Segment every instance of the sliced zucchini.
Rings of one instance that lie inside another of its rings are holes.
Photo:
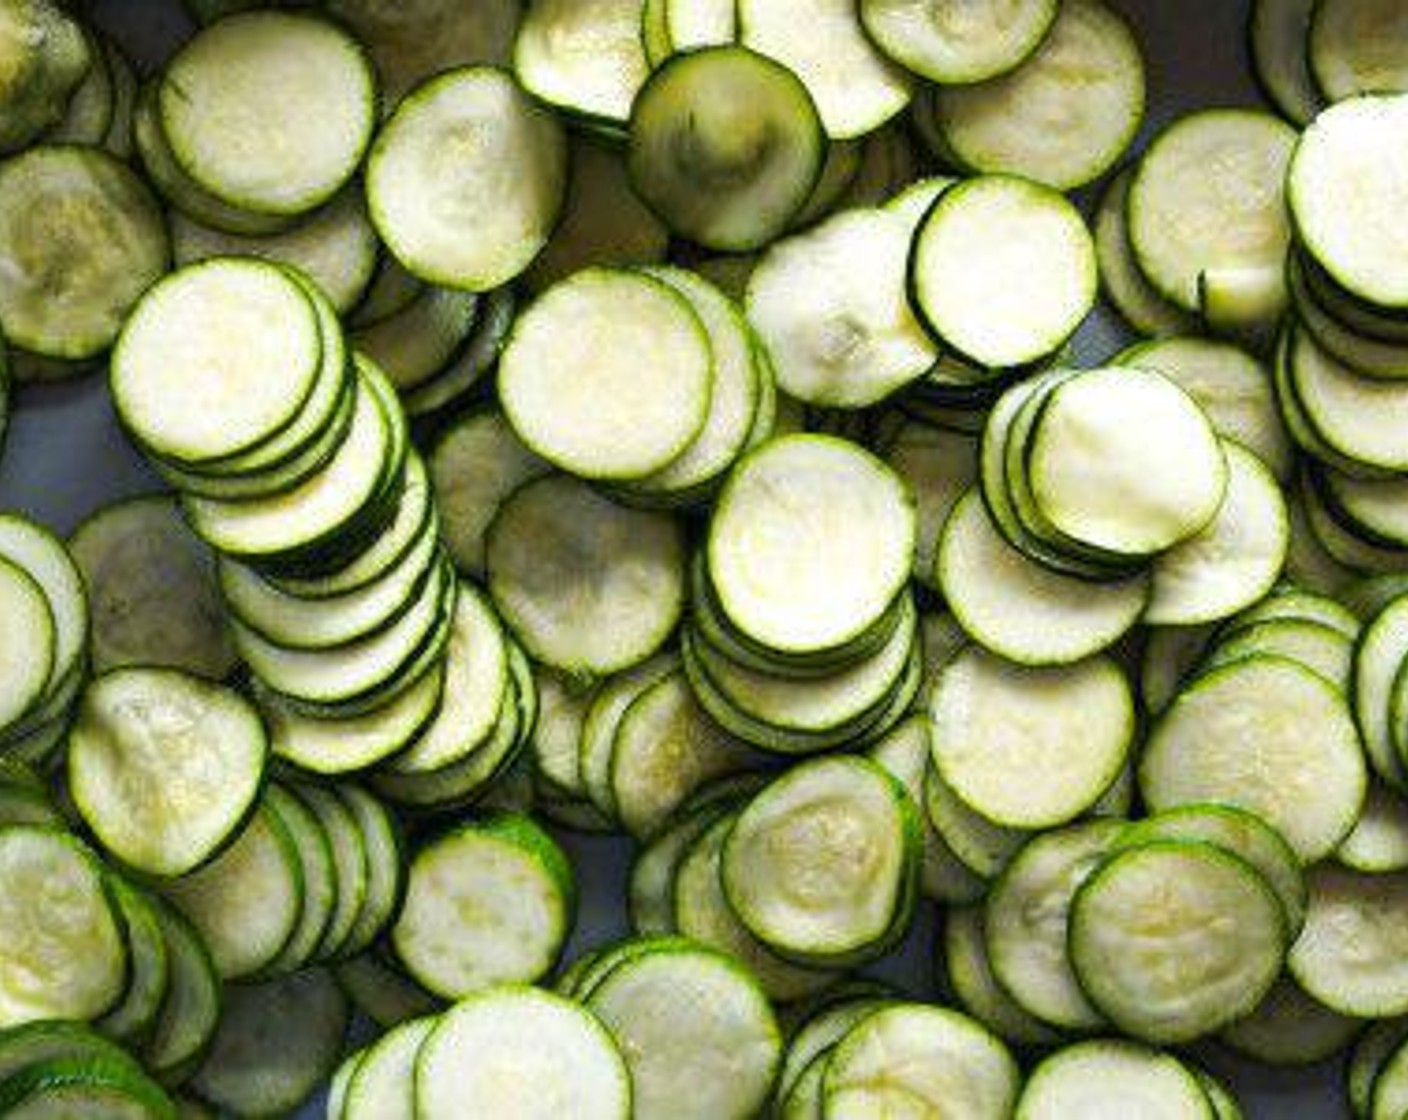
[[[964,85],[986,81],[1012,71],[1030,58],[1049,34],[1061,7],[1053,0],[1009,0],[972,9],[965,7],[937,7],[913,0],[861,0],[859,14],[866,31],[881,50],[899,64],[931,82],[947,85]]]
[[[119,159],[95,148],[42,145],[6,160],[0,175],[0,250],[8,263],[0,288],[0,309],[8,342],[40,355],[67,360],[84,360],[105,352],[116,339],[126,317],[146,289],[167,271],[171,246],[157,201],[139,177]]]
[[[1329,102],[1337,102],[1367,93],[1392,93],[1408,91],[1408,65],[1402,57],[1408,46],[1408,25],[1401,7],[1392,0],[1322,0],[1314,6],[1304,47],[1315,86]]]
[[[1302,1066],[1322,1061],[1342,1051],[1363,1028],[1363,1020],[1336,1012],[1308,995],[1288,974],[1284,973],[1254,1011],[1223,1029],[1218,1036],[1220,1042],[1246,1057],[1275,1066]]]
[[[1137,345],[1120,356],[1120,362],[1161,373],[1183,389],[1202,407],[1218,434],[1236,441],[1257,455],[1282,481],[1292,476],[1294,450],[1277,407],[1274,384],[1267,369],[1247,352],[1225,342],[1193,337],[1170,337]]]
[[[291,424],[308,401],[320,373],[323,344],[316,308],[297,283],[281,269],[263,262],[223,258],[184,268],[148,290],[127,321],[112,358],[111,385],[119,417],[136,440],[155,455],[184,464],[207,464],[256,448]]]
[[[339,949],[339,955],[355,954],[367,948],[390,924],[402,905],[406,882],[402,834],[396,821],[378,799],[359,786],[344,784],[336,788],[337,795],[350,813],[358,832],[367,867],[367,889],[347,937]]]
[[[827,138],[815,105],[803,82],[782,64],[743,47],[727,46],[701,49],[672,57],[652,74],[631,106],[629,172],[637,193],[673,231],[705,247],[728,253],[759,249],[784,231],[808,200],[822,172]]]
[[[140,88],[134,109],[133,128],[134,143],[143,166],[154,187],[171,206],[208,226],[236,234],[259,235],[272,233],[284,228],[292,221],[286,216],[256,213],[228,204],[209,192],[185,173],[173,154],[161,125],[158,103],[160,82],[150,80]]]
[[[746,305],[749,320],[758,332],[774,364],[779,387],[790,396],[810,404],[856,409],[876,404],[925,375],[938,359],[934,343],[926,334],[905,296],[905,263],[909,256],[914,225],[901,215],[878,208],[845,210],[817,226],[773,245],[761,259],[748,281]]]
[[[712,779],[745,770],[758,761],[757,756],[711,721],[692,694],[684,674],[677,667],[645,685],[621,713],[612,736],[608,766],[609,804],[624,830],[641,839],[654,835],[689,796]],[[595,701],[587,719],[598,710]]]
[[[1289,548],[1290,528],[1282,493],[1269,469],[1254,453],[1225,438],[1222,443],[1228,470],[1227,491],[1215,517],[1203,530],[1156,557],[1152,569],[1150,598],[1142,620],[1153,625],[1194,625],[1222,619],[1262,599],[1281,575]]]
[[[542,294],[518,320],[501,359],[498,384],[504,411],[519,437],[531,449],[563,469],[587,478],[624,480],[646,476],[671,464],[698,435],[707,417],[712,390],[713,361],[707,333],[687,300],[664,281],[622,270],[595,268],[578,273]],[[641,366],[640,354],[652,355],[650,364]]]
[[[347,1000],[326,969],[311,969],[260,983],[228,988],[223,1013],[207,1057],[193,1078],[192,1087],[216,1107],[236,1115],[278,1115],[294,1111],[330,1076],[340,1056],[350,1016]]]
[[[387,247],[409,271],[432,284],[484,292],[510,281],[524,271],[545,244],[563,206],[567,176],[566,138],[552,117],[532,103],[509,74],[492,67],[468,67],[439,74],[406,97],[379,132],[368,161],[365,181],[371,218]],[[465,227],[475,229],[474,237],[460,236]]]
[[[734,957],[750,970],[772,1000],[795,999],[821,991],[837,977],[835,971],[795,963],[780,957],[754,936],[738,917],[723,887],[721,872],[723,854],[739,810],[729,809],[693,840],[675,871],[673,895],[673,924],[680,934]]]
[[[1125,1040],[1103,1039],[1075,1043],[1046,1056],[1033,1070],[1016,1104],[1016,1120],[1055,1120],[1078,1115],[1093,1120],[1111,1120],[1132,1116],[1173,1116],[1197,1120],[1214,1120],[1218,1117],[1195,1071],[1171,1054]]]
[[[128,667],[101,676],[85,691],[69,736],[67,785],[79,814],[106,850],[127,866],[154,876],[171,877],[194,871],[235,833],[259,794],[269,742],[255,707],[233,691],[175,670]]]
[[[1286,358],[1296,398],[1316,436],[1335,453],[1363,469],[1400,472],[1408,468],[1408,456],[1394,436],[1408,416],[1408,381],[1366,378],[1330,354],[1305,330],[1296,330],[1291,334]]]
[[[1269,991],[1281,970],[1288,938],[1282,906],[1272,889],[1251,866],[1225,850],[1197,842],[1159,840],[1116,851],[1078,889],[1070,911],[1070,960],[1081,986],[1096,1007],[1125,1032],[1142,1039],[1165,1044],[1194,1039],[1250,1013]]]
[[[339,313],[345,313],[359,303],[371,280],[377,261],[377,235],[369,220],[363,200],[357,191],[350,189],[287,230],[261,236],[231,233],[201,224],[196,219],[177,212],[171,216],[172,247],[176,265],[183,266],[218,256],[251,256],[301,269],[325,293]]]
[[[57,639],[54,615],[45,591],[26,570],[0,557],[0,632],[4,639],[0,644],[0,728],[9,731],[44,700],[51,680]]]
[[[75,531],[68,544],[87,589],[91,615],[90,660],[96,673],[135,665],[168,666],[216,679],[227,677],[237,661],[221,609],[219,591],[209,553],[181,519],[177,505],[168,495],[155,495],[111,503],[88,517]]]
[[[458,353],[428,381],[403,394],[403,404],[409,416],[419,417],[447,410],[474,394],[495,367],[512,325],[517,309],[516,297],[512,288],[500,288],[488,295],[475,319],[474,329]]]
[[[1261,655],[1235,661],[1200,676],[1180,694],[1154,727],[1139,767],[1139,787],[1147,806],[1156,811],[1191,802],[1222,801],[1254,812],[1282,833],[1305,863],[1312,862],[1332,852],[1351,830],[1359,814],[1366,787],[1365,765],[1356,730],[1341,692],[1316,673],[1283,657]]]
[[[1103,176],[1127,150],[1142,122],[1146,97],[1144,63],[1137,38],[1122,15],[1098,0],[1067,0],[1058,7],[1047,3],[1006,4],[1048,19],[1056,7],[1055,23],[1035,43],[1036,49],[1015,69],[975,85],[940,86],[933,95],[934,119],[944,144],[959,164],[978,172],[1020,175],[1064,191],[1085,185]]]
[[[1309,905],[1304,929],[1291,950],[1288,965],[1293,976],[1311,997],[1342,1014],[1367,1018],[1385,1018],[1403,1014],[1408,1005],[1408,975],[1401,946],[1404,913],[1408,911],[1408,877],[1402,873],[1366,874],[1328,864],[1308,871]]]
[[[1139,267],[1162,296],[1189,313],[1199,312],[1199,276],[1215,269],[1280,268],[1290,239],[1283,186],[1297,134],[1283,121],[1263,112],[1240,109],[1212,109],[1187,115],[1163,131],[1144,155],[1133,178],[1127,201],[1128,230]]]
[[[1013,367],[1033,362],[1059,351],[1095,304],[1098,270],[1092,238],[1078,212],[1062,196],[1040,184],[1007,176],[979,176],[944,192],[930,209],[915,235],[909,266],[910,295],[927,326],[959,356],[988,367]],[[1002,239],[1002,252],[994,251],[994,236]]]
[[[415,1068],[416,1115],[427,1120],[449,1120],[466,1115],[499,1116],[515,1112],[548,1117],[568,1108],[577,1120],[628,1120],[632,1106],[631,1077],[621,1053],[606,1027],[586,1009],[545,991],[521,987],[506,987],[474,995],[443,1015],[422,1046]]]
[[[440,1006],[439,1001],[382,959],[381,955],[374,950],[333,965],[336,979],[358,1010],[382,1028],[388,1029],[414,1018],[431,1016]]]
[[[937,559],[937,582],[954,617],[974,641],[1003,656],[1030,666],[1074,663],[1110,646],[1131,629],[1148,608],[1151,582],[1144,573],[1106,584],[1080,580],[1042,566],[1010,545],[995,527],[978,490],[970,489],[955,507],[944,528]]]
[[[274,961],[295,932],[303,903],[302,869],[291,834],[273,810],[262,802],[236,839],[210,862],[193,872],[162,884],[162,894],[193,923],[208,947],[216,969],[223,979],[240,979],[254,975]]]
[[[1005,1040],[1024,1045],[1051,1045],[1061,1037],[1057,1032],[1028,1013],[1002,987],[992,971],[983,928],[984,912],[980,905],[947,910],[943,924],[943,967],[949,982],[961,1005],[973,1016]]]
[[[222,982],[202,936],[178,911],[154,898],[162,928],[168,961],[167,987],[155,1024],[138,1049],[143,1064],[163,1083],[185,1080],[206,1051],[220,1018],[223,999]]]
[[[1299,128],[1308,125],[1322,109],[1322,97],[1311,74],[1307,52],[1307,40],[1315,0],[1254,0],[1249,27],[1249,44],[1253,72],[1264,92],[1280,113]]]
[[[272,783],[265,792],[266,802],[289,834],[301,868],[303,891],[298,924],[268,971],[274,974],[294,972],[311,962],[334,916],[339,886],[330,841],[316,815],[293,794],[281,786]]]
[[[1373,1083],[1384,1063],[1398,1050],[1408,1032],[1408,1026],[1402,1019],[1390,1019],[1371,1024],[1361,1035],[1350,1052],[1347,1075],[1347,1095],[1353,1116],[1361,1119],[1369,1116]]]
[[[526,816],[509,814],[466,825],[435,841],[421,851],[412,863],[405,904],[391,934],[397,955],[413,977],[431,991],[456,1000],[497,984],[536,982],[553,967],[572,924],[575,901],[572,866],[556,843]]]
[[[0,1111],[13,1116],[48,1116],[110,1118],[117,1120],[172,1120],[175,1116],[174,1106],[163,1090],[127,1061],[98,1058],[58,1058],[36,1063],[0,1082]]]
[[[641,943],[638,952],[625,958],[589,989],[582,1002],[612,1031],[626,1059],[633,1085],[632,1114],[644,1120],[652,1118],[690,1120],[744,1120],[757,1114],[766,1101],[782,1056],[782,1034],[767,999],[747,971],[719,953],[682,942]]]
[[[606,128],[620,127],[629,119],[632,102],[650,73],[641,35],[643,0],[529,0],[514,43],[513,64],[519,82],[535,98]]]
[[[1130,242],[1126,217],[1126,203],[1132,172],[1128,167],[1113,178],[1101,199],[1096,215],[1093,230],[1102,289],[1122,317],[1140,334],[1154,336],[1182,335],[1197,330],[1196,317],[1165,299],[1149,282],[1140,269]]]
[[[399,392],[407,394],[426,390],[449,371],[474,335],[482,302],[477,294],[452,288],[428,286],[404,307],[371,323],[353,329],[351,343],[386,373]]]
[[[226,204],[258,213],[289,215],[303,214],[332,198],[358,169],[376,124],[376,75],[361,46],[335,23],[300,13],[265,10],[237,14],[201,29],[168,63],[157,94],[160,125],[176,162],[186,175]]]
[[[4,90],[5,116],[0,132],[0,147],[7,152],[22,148],[60,121],[74,93],[96,62],[91,55],[91,44],[80,23],[55,4],[30,0],[12,7],[6,14],[4,29],[6,78]]]
[[[344,1120],[413,1120],[415,1104],[414,1085],[415,1064],[422,1044],[436,1024],[436,1018],[426,1016],[399,1024],[363,1050],[347,1081],[341,1109],[335,1112],[330,1101],[328,1115]]]
[[[1133,699],[1122,671],[1109,659],[1095,658],[1071,666],[1035,669],[1015,666],[972,647],[957,654],[941,669],[930,703],[933,760],[945,784],[972,810],[999,826],[1021,829],[1049,828],[1076,818],[1094,804],[1122,771],[1134,739],[1136,724]],[[1042,773],[1044,781],[1035,785],[1026,779],[1033,773]]]
[[[746,47],[778,60],[801,79],[812,95],[829,137],[842,140],[871,133],[907,107],[912,93],[910,77],[875,48],[866,35],[852,0],[741,0],[737,7],[738,38]],[[796,34],[801,27],[808,28],[805,35]]]
[[[1307,902],[1307,891],[1299,859],[1282,836],[1259,817],[1230,805],[1213,803],[1201,804],[1193,803],[1157,813],[1131,825],[1117,840],[1116,848],[1130,847],[1157,840],[1196,841],[1224,849],[1248,864],[1261,875],[1276,894],[1283,907],[1288,931],[1294,936],[1303,926]]]
[[[838,1043],[826,1063],[822,1091],[824,1115],[836,1117],[874,1115],[908,1111],[920,1115],[953,1107],[953,1102],[964,1101],[964,1113],[976,1120],[998,1120],[1011,1115],[1021,1079],[1015,1062],[1002,1042],[977,1022],[957,1012],[941,1007],[902,1003],[880,1009],[860,1020]]]
[[[914,506],[902,483],[885,465],[848,441],[807,434],[773,440],[743,460],[724,489],[710,525],[707,553],[710,580],[728,621],[762,647],[804,657],[844,648],[867,632],[903,588],[911,569],[916,533]]]
[[[328,960],[343,955],[366,907],[370,892],[371,864],[360,824],[349,805],[331,789],[304,784],[287,787],[314,815],[329,845],[336,885],[335,905],[314,954],[315,959]]]
[[[1366,872],[1388,872],[1408,869],[1408,810],[1400,795],[1377,783],[1370,786],[1358,823],[1336,851],[1335,858],[1347,867]]]
[[[783,955],[820,963],[850,962],[878,957],[906,930],[916,891],[922,839],[917,811],[903,788],[880,767],[859,758],[818,760],[802,763],[760,791],[738,815],[725,843],[720,866],[724,891],[738,918],[756,938]]]
[[[104,872],[91,852],[78,840],[59,830],[18,825],[0,829],[0,970],[0,1026],[7,1027],[39,1019],[91,1020],[109,1011],[123,994],[128,966],[127,949],[102,878]]]
[[[1105,1018],[1089,1001],[1073,970],[1067,948],[1071,903],[1080,887],[1112,849],[1125,825],[1117,820],[1087,821],[1035,837],[1016,857],[992,886],[985,904],[985,931],[988,956],[999,983],[1030,1015],[1061,1029],[1088,1031],[1102,1028]]]

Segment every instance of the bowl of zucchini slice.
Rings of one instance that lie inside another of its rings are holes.
[[[335,1120],[1212,1120],[1408,1116],[1408,4],[1385,0],[0,0],[0,1116],[157,1120],[286,1116]]]

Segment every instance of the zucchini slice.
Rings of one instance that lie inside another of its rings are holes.
[[[1284,835],[1303,862],[1310,863],[1331,853],[1351,830],[1359,814],[1366,788],[1366,768],[1355,725],[1340,691],[1314,671],[1280,656],[1257,655],[1234,661],[1203,674],[1182,692],[1153,728],[1138,770],[1140,790],[1146,804],[1154,811],[1192,802],[1220,801],[1255,812]]]
[[[817,655],[844,649],[867,633],[903,589],[912,567],[916,535],[916,512],[902,482],[880,461],[847,441],[818,435],[799,435],[773,440],[744,459],[729,478],[710,524],[707,551],[708,574],[722,610],[733,627],[761,646],[788,655]]]
[[[1229,472],[1224,452],[1205,414],[1187,394],[1163,376],[1127,366],[1083,372],[1056,385],[1046,398],[1034,422],[1026,452],[1026,469],[1036,504],[1058,532],[1090,547],[1124,555],[1145,555],[1161,551],[1202,531],[1212,520],[1224,500]]]
[[[366,908],[371,888],[371,863],[361,825],[347,802],[331,789],[306,784],[287,787],[316,818],[328,843],[333,865],[336,888],[333,910],[313,955],[317,960],[328,960],[341,956],[351,940],[353,932]]]
[[[1167,300],[1153,287],[1140,269],[1130,242],[1125,207],[1133,170],[1126,168],[1113,178],[1102,196],[1096,213],[1093,230],[1102,289],[1119,314],[1140,334],[1158,337],[1189,334],[1198,328],[1196,317]]]
[[[272,964],[296,931],[303,903],[304,887],[301,867],[291,834],[271,807],[262,802],[234,841],[212,860],[194,872],[162,884],[162,894],[193,923],[207,946],[220,977],[227,980],[249,977]]]
[[[1124,822],[1101,820],[1080,823],[1037,836],[1014,858],[994,884],[986,899],[984,927],[989,958],[999,984],[1031,1015],[1058,1028],[1086,1031],[1097,1030],[1105,1024],[1104,1016],[1089,1002],[1072,968],[1067,949],[1070,907],[1079,888],[1113,847],[1124,828]]]
[[[228,205],[260,213],[289,216],[304,213],[331,199],[356,172],[371,140],[377,113],[376,76],[363,48],[336,23],[300,13],[265,10],[240,13],[203,28],[178,51],[168,64],[157,93],[160,124],[176,163],[187,176]]]
[[[1095,1120],[1111,1120],[1132,1116],[1175,1116],[1192,1120],[1218,1120],[1216,1113],[1194,1070],[1171,1054],[1125,1040],[1101,1039],[1071,1044],[1045,1057],[1033,1070],[1016,1105],[1016,1120],[1058,1120],[1075,1115]]]
[[[508,986],[473,996],[443,1015],[422,1046],[415,1066],[416,1115],[427,1120],[450,1120],[467,1115],[496,1117],[515,1111],[547,1116],[569,1109],[575,1120],[629,1120],[632,1106],[631,1076],[619,1049],[606,1027],[586,1009],[545,991]]]
[[[1206,272],[1227,269],[1277,269],[1282,263],[1291,238],[1283,186],[1297,136],[1292,128],[1280,119],[1256,110],[1216,109],[1191,113],[1164,130],[1142,157],[1131,184],[1126,206],[1129,234],[1140,269],[1162,296],[1189,313],[1200,312],[1199,277]]]
[[[1376,782],[1371,784],[1360,816],[1354,828],[1337,849],[1335,856],[1337,861],[1353,869],[1366,872],[1386,872],[1408,870],[1408,809],[1401,795]]]
[[[146,289],[168,270],[171,248],[159,206],[145,183],[123,162],[97,148],[41,145],[6,160],[0,173],[0,251],[8,262],[0,288],[0,309],[8,342],[38,354],[67,361],[96,357],[112,345],[126,317]]]
[[[556,961],[574,920],[575,889],[571,864],[556,843],[528,817],[509,813],[464,826],[438,839],[418,853],[411,866],[405,903],[391,934],[396,953],[411,975],[430,991],[456,1000],[498,984],[531,983],[546,975]]]
[[[1067,192],[1104,176],[1129,147],[1142,122],[1146,97],[1144,61],[1134,31],[1119,13],[1099,0],[1065,0],[1035,51],[1013,70],[980,83],[937,87],[931,100],[937,131],[958,164],[979,172],[1019,175]],[[1052,9],[1054,5],[1031,2],[1014,6],[1029,9]]]
[[[1060,1034],[1028,1013],[1001,986],[991,968],[984,932],[984,910],[980,905],[950,908],[943,919],[943,967],[951,988],[962,1006],[972,1016],[1009,1042],[1026,1045],[1051,1045],[1058,1041]]]
[[[330,1101],[328,1115],[343,1120],[412,1120],[415,1114],[414,1074],[416,1061],[423,1043],[433,1029],[437,1020],[427,1016],[398,1024],[359,1053],[346,1085],[341,1110],[335,1112]]]
[[[227,677],[237,661],[222,611],[219,590],[209,552],[182,520],[176,503],[167,495],[153,495],[116,502],[100,509],[79,525],[68,544],[86,586],[91,612],[90,660],[95,673],[136,665],[165,666],[216,679]]]
[[[488,587],[507,625],[537,660],[563,670],[605,674],[643,661],[663,644],[681,617],[684,597],[684,545],[678,524],[664,515],[618,506],[578,480],[556,475],[528,482],[505,503],[489,529],[487,548]]]
[[[430,283],[460,289],[483,292],[509,282],[525,270],[544,245],[563,207],[567,177],[566,137],[552,116],[535,105],[508,74],[493,67],[467,67],[438,75],[405,97],[378,134],[367,164],[366,188],[371,218],[387,247],[409,271]],[[461,236],[466,227],[476,231],[473,237]]]
[[[359,191],[349,188],[322,208],[285,230],[260,236],[226,232],[201,223],[177,211],[170,219],[173,254],[178,267],[220,256],[251,256],[301,269],[330,300],[340,314],[358,305],[372,278],[377,262],[377,238]]]
[[[1408,49],[1408,24],[1403,8],[1392,0],[1320,0],[1313,9],[1304,48],[1315,86],[1329,102],[1338,102],[1364,94],[1408,92],[1408,64],[1403,56]]]
[[[1057,192],[1040,184],[1007,176],[990,175],[971,179],[944,192],[925,216],[915,236],[909,263],[910,296],[928,327],[959,356],[987,367],[1014,367],[1034,362],[1060,350],[1094,306],[1099,281],[1093,241],[1078,211]],[[1001,252],[995,250],[994,237],[1001,241]]]
[[[278,1115],[293,1112],[330,1076],[340,1057],[350,1017],[347,1001],[326,969],[311,969],[260,983],[229,988],[222,1017],[207,1057],[193,1078],[192,1087],[220,1109],[238,1115]]]
[[[123,994],[128,966],[127,949],[102,878],[104,872],[91,852],[77,839],[54,829],[18,825],[0,829],[0,1000],[0,1026],[11,1026],[39,1019],[91,1020],[109,1011]]]
[[[592,987],[582,1002],[607,1026],[620,1045],[633,1081],[633,1115],[643,1120],[673,1118],[680,1120],[743,1120],[756,1115],[766,1102],[782,1055],[782,1034],[768,1001],[748,972],[721,954],[682,942],[641,943],[639,951],[623,960]]]
[[[905,271],[913,237],[913,223],[900,214],[879,208],[845,210],[813,228],[773,244],[761,258],[748,281],[746,304],[748,318],[764,343],[776,371],[779,387],[788,395],[809,404],[845,408],[873,406],[925,375],[937,360],[937,350],[917,318],[905,294]]]
[[[67,784],[80,816],[110,853],[128,867],[156,877],[181,876],[206,862],[237,830],[260,792],[269,740],[253,705],[229,689],[174,670],[133,667],[103,674],[84,693],[69,738]]]
[[[149,289],[127,321],[112,358],[111,385],[119,417],[136,440],[158,457],[185,465],[210,463],[251,450],[273,438],[294,421],[308,401],[321,371],[323,343],[316,307],[288,273],[261,261],[222,258],[183,269]]]
[[[959,500],[944,528],[937,560],[937,582],[954,617],[974,641],[1000,655],[1026,665],[1053,665],[1077,662],[1114,644],[1137,623],[1150,601],[1150,579],[1143,572],[1111,583],[1093,583],[1051,570],[1012,547],[995,527],[976,487]]]
[[[972,810],[997,826],[1031,830],[1064,824],[1091,808],[1122,771],[1134,741],[1136,720],[1132,695],[1122,670],[1108,658],[1092,658],[1075,665],[1044,668],[1017,667],[972,646],[956,655],[940,670],[930,703],[933,760],[945,784]],[[1040,784],[1028,780],[1034,772],[1044,775]]]
[[[739,919],[757,939],[784,956],[810,962],[839,964],[874,958],[884,952],[907,927],[916,895],[922,840],[918,812],[902,786],[880,767],[861,758],[812,760],[798,765],[755,795],[739,814],[725,842],[720,867],[724,892]]]
[[[1142,621],[1152,625],[1194,625],[1223,619],[1264,598],[1282,573],[1289,547],[1290,529],[1282,492],[1265,464],[1252,452],[1225,438],[1222,443],[1228,469],[1227,489],[1216,516],[1201,531],[1159,555],[1153,563],[1149,599]]]
[[[5,25],[4,65],[8,76],[5,89],[6,110],[4,123],[0,128],[0,149],[9,152],[25,147],[43,131],[58,124],[77,90],[92,67],[100,64],[92,56],[92,42],[81,23],[55,4],[30,1],[7,11]]]
[[[931,82],[947,85],[964,85],[986,81],[1012,71],[1030,58],[1050,32],[1061,8],[1055,0],[1006,0],[977,7],[937,7],[919,0],[863,0],[859,5],[860,19],[871,39],[894,61]]]
[[[1371,875],[1327,864],[1308,872],[1309,905],[1304,929],[1290,951],[1289,966],[1293,976],[1311,997],[1342,1014],[1367,1018],[1386,1018],[1403,1014],[1408,1007],[1408,971],[1401,945],[1404,927],[1403,915],[1408,912],[1408,876],[1401,872]]]
[[[518,436],[531,449],[561,468],[585,478],[624,480],[640,478],[665,468],[687,448],[705,425],[713,389],[713,356],[706,330],[686,298],[662,280],[625,270],[594,268],[577,273],[540,296],[517,321],[501,359],[498,380],[501,403]],[[650,363],[640,363],[641,354],[651,354]]]
[[[270,784],[265,791],[266,803],[280,820],[293,842],[302,873],[303,894],[298,923],[279,955],[267,970],[275,974],[294,972],[310,963],[318,949],[334,916],[339,886],[330,841],[317,816],[296,796],[280,785]]]
[[[965,1102],[965,1114],[976,1120],[997,1120],[1011,1115],[1021,1081],[1017,1066],[1003,1042],[969,1017],[945,1008],[915,1004],[898,1004],[880,1009],[860,1020],[838,1043],[826,1063],[822,1092],[825,1116],[884,1115],[890,1111],[937,1112],[957,1101]]]
[[[1248,33],[1252,68],[1258,82],[1276,109],[1298,128],[1308,125],[1322,109],[1322,98],[1310,71],[1307,42],[1315,0],[1254,0]]]
[[[15,1116],[103,1117],[118,1120],[172,1120],[176,1115],[174,1105],[165,1092],[128,1061],[89,1057],[85,1058],[57,1058],[38,1062],[12,1075],[0,1084],[0,1111]]]
[[[737,6],[738,35],[744,46],[778,60],[800,78],[812,95],[829,137],[840,141],[870,133],[904,110],[912,96],[912,78],[877,50],[868,39],[853,0],[740,0]],[[797,34],[799,28],[807,28],[807,34]]]
[[[0,714],[0,728],[8,732],[44,700],[51,679],[57,640],[55,622],[49,600],[44,591],[28,572],[10,561],[0,558]]]
[[[643,1],[634,0],[529,0],[514,43],[513,63],[517,79],[530,94],[547,104],[584,118],[587,124],[616,129],[628,120],[634,99],[650,73],[641,33]]]
[[[822,173],[827,138],[815,105],[804,84],[782,64],[741,46],[707,48],[672,57],[651,75],[631,107],[629,164],[632,184],[641,197],[673,231],[705,247],[728,253],[760,249],[786,229],[806,202]]]
[[[1145,1040],[1169,1045],[1198,1037],[1254,1011],[1280,974],[1288,941],[1284,913],[1276,895],[1253,867],[1225,850],[1197,842],[1159,840],[1115,851],[1080,885],[1070,911],[1070,955],[1075,974],[1092,1003],[1123,1031]]]
[[[1220,1042],[1242,1055],[1267,1064],[1279,1066],[1304,1066],[1325,1060],[1341,1052],[1364,1027],[1361,1019],[1336,1012],[1308,995],[1290,975],[1284,972],[1254,1011],[1222,1030],[1218,1036]]]
[[[620,715],[611,738],[608,775],[611,808],[626,832],[643,839],[654,835],[692,794],[711,780],[745,770],[757,762],[759,757],[709,719],[692,693],[683,672],[676,667],[643,687]],[[594,703],[588,719],[597,711]]]

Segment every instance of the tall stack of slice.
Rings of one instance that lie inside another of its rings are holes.
[[[692,572],[692,615],[683,636],[683,663],[702,706],[730,732],[769,751],[803,754],[878,737],[902,716],[919,686],[921,664],[916,611],[908,583],[916,542],[916,520],[911,497],[901,480],[882,462],[850,442],[817,434],[777,438],[744,459],[732,474],[715,507],[705,548],[696,558]]]
[[[459,582],[438,541],[438,524],[423,463],[409,447],[404,416],[390,384],[367,357],[349,352],[333,307],[309,279],[291,269],[252,259],[217,258],[182,269],[149,293],[127,325],[113,365],[112,384],[119,415],[160,472],[180,488],[185,515],[196,532],[218,552],[220,581],[237,649],[257,679],[259,699],[272,728],[275,754],[322,774],[362,769],[405,749],[434,727],[447,677],[469,672],[452,653],[452,637],[461,632],[498,639],[498,623],[468,588],[461,607]],[[503,650],[499,648],[498,671],[456,702],[474,709],[477,733],[460,727],[456,744],[466,752],[488,741],[509,689]],[[427,751],[436,767],[460,760],[453,750]]]
[[[1408,412],[1408,271],[1401,252],[1401,213],[1408,202],[1403,151],[1408,135],[1408,94],[1354,97],[1325,109],[1306,130],[1291,166],[1287,190],[1296,238],[1287,273],[1292,305],[1279,346],[1277,377],[1288,428],[1311,459],[1301,484],[1313,535],[1336,560],[1354,570],[1376,572],[1400,569],[1408,552],[1408,457],[1402,449],[1402,423]]]

